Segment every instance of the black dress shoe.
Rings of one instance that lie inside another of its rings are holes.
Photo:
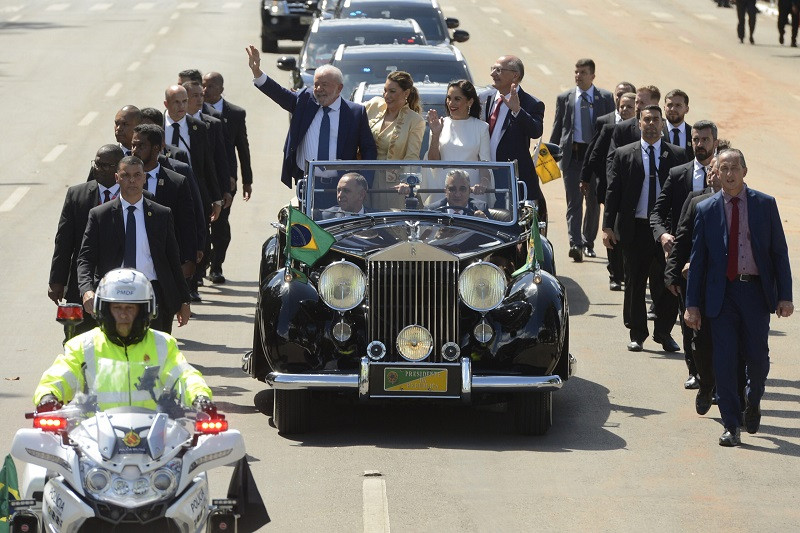
[[[211,271],[209,275],[209,279],[215,284],[224,284],[226,280],[222,273],[217,271]]]
[[[583,262],[583,253],[582,248],[576,245],[571,245],[568,255],[576,262]]]
[[[637,352],[641,352],[643,349],[642,343],[637,341],[631,341],[627,346],[628,351]]]
[[[684,388],[692,390],[700,388],[700,380],[698,376],[690,374],[684,384]]]
[[[741,445],[740,435],[740,431],[738,427],[736,428],[726,428],[725,432],[720,436],[719,441],[719,445],[725,447],[735,447]]]
[[[612,291],[622,291],[623,289],[621,282],[612,279],[609,283],[609,289]]]
[[[697,415],[705,415],[710,409],[712,405],[713,401],[713,390],[705,391],[701,388],[697,393],[695,403]]]
[[[751,45],[754,45],[754,39],[752,35],[749,37],[749,41]]]
[[[587,257],[591,258],[595,258],[598,256],[597,255],[594,250],[593,247],[586,246],[584,249],[584,255]]]
[[[656,342],[661,344],[664,351],[669,352],[676,352],[680,351],[680,348],[671,335],[664,335],[666,336],[658,335],[653,335],[653,340]]]
[[[746,431],[751,434],[757,433],[760,425],[761,416],[760,405],[749,405],[749,403],[744,412],[744,423]]]
[[[198,291],[194,290],[196,291],[190,291],[190,298],[192,302],[199,302],[203,301]]]

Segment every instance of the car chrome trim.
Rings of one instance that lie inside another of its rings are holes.
[[[460,362],[461,370],[461,395],[463,403],[471,403],[472,380],[471,359],[468,357],[463,357]]]
[[[526,376],[490,375],[488,376],[473,376],[472,381],[472,390],[476,392],[495,391],[493,392],[508,391],[552,391],[560,389],[564,383],[559,375],[531,376]]]
[[[568,360],[568,375],[571,377],[577,374],[578,360],[570,352],[568,355],[569,359]]]
[[[360,372],[358,378],[358,391],[360,400],[366,400],[369,396],[369,368],[370,362],[367,357],[362,357],[360,364]]]
[[[347,389],[359,387],[359,375],[355,374],[292,374],[276,372],[271,372],[266,376],[266,381],[273,389],[288,390],[317,389]]]

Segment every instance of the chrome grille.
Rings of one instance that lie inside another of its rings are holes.
[[[457,287],[459,271],[458,261],[368,261],[368,325],[369,339],[382,341],[387,349],[386,362],[403,360],[397,352],[395,341],[398,334],[404,327],[414,324],[427,328],[432,333],[434,348],[426,362],[442,362],[441,347],[447,342],[458,342],[458,304]]]

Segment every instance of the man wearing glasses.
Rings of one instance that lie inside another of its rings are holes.
[[[530,150],[531,140],[542,136],[545,105],[542,101],[522,90],[520,84],[524,76],[524,65],[518,57],[509,55],[499,57],[490,69],[492,86],[497,90],[486,99],[484,107],[484,118],[489,125],[490,139],[490,155],[492,161],[518,161],[519,179],[527,184],[528,199],[537,201],[540,209],[540,219],[544,220],[546,216],[546,204],[539,184]]]
[[[77,259],[90,210],[95,207],[118,196],[120,188],[115,179],[115,171],[119,162],[124,156],[123,150],[118,145],[110,144],[100,147],[92,161],[88,181],[71,187],[67,191],[55,238],[55,246],[50,271],[48,287],[48,297],[57,305],[63,298],[68,303],[81,303],[77,280]],[[65,335],[76,335],[92,329],[97,325],[88,313],[81,324],[71,333],[65,325]]]
[[[427,210],[435,210],[451,214],[459,214],[483,218],[487,218],[487,206],[485,202],[471,198],[470,195],[470,177],[468,172],[456,169],[448,172],[445,181],[445,198],[428,205]]]

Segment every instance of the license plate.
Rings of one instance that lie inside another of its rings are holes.
[[[389,392],[447,392],[448,376],[448,370],[440,368],[408,368],[388,367],[384,369],[384,391]]]
[[[301,16],[300,19],[300,24],[303,25],[311,25],[313,22],[313,17],[309,16]]]

